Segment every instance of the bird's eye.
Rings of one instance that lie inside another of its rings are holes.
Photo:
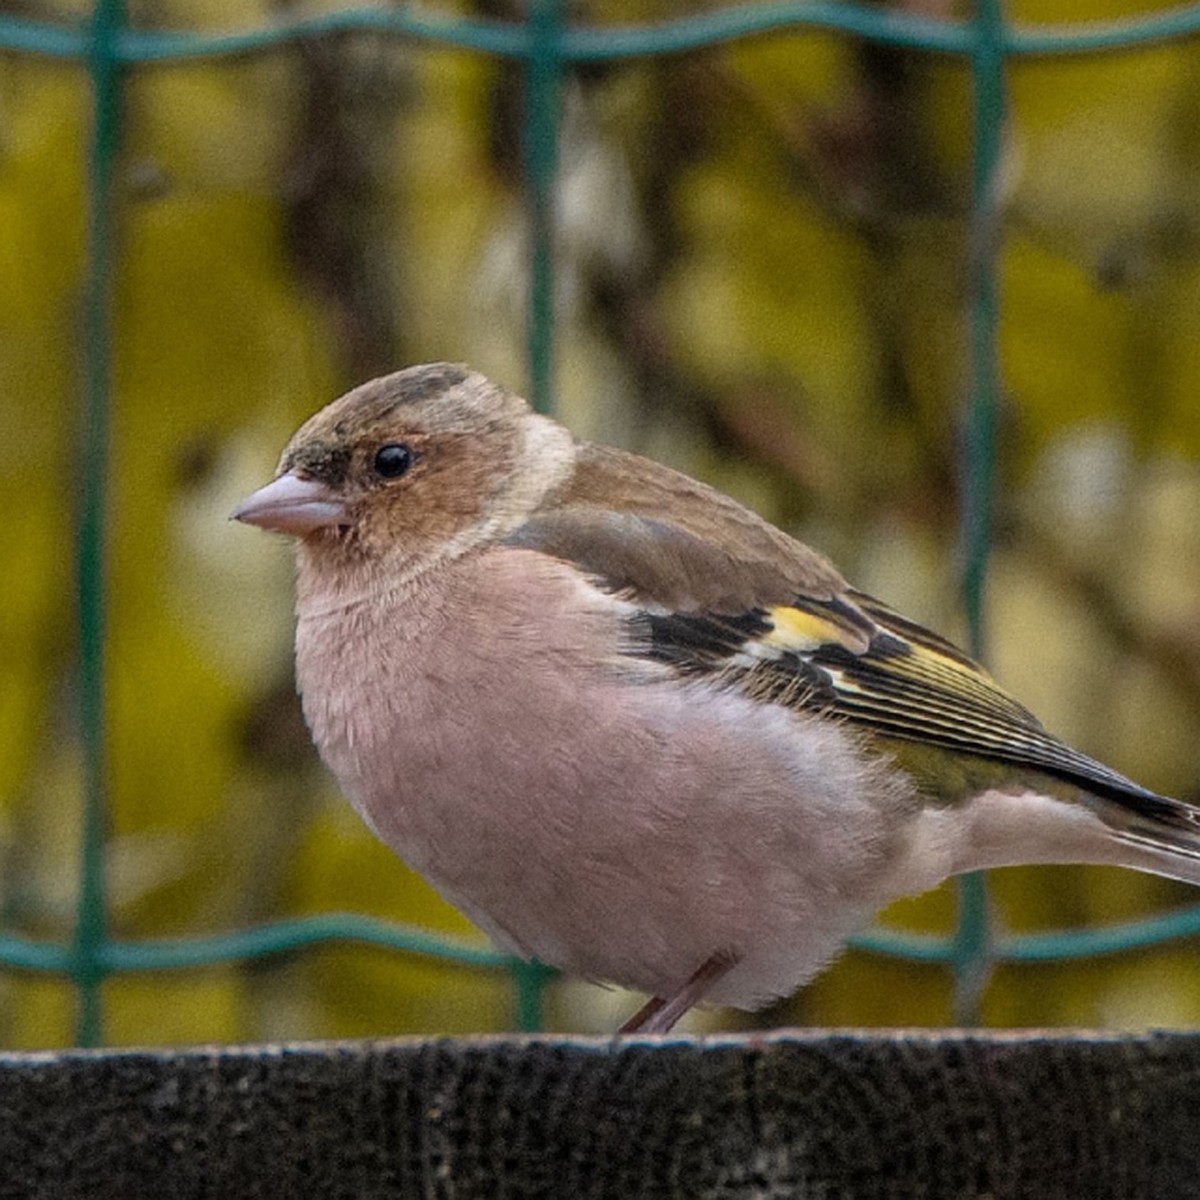
[[[403,443],[390,443],[382,446],[376,451],[373,462],[374,469],[379,476],[386,479],[396,479],[405,474],[415,461],[415,454],[411,447]]]

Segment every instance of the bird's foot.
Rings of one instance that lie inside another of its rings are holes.
[[[704,998],[713,985],[740,961],[737,956],[729,952],[720,952],[707,959],[694,973],[678,992],[667,998],[653,997],[618,1029],[620,1034],[667,1034],[682,1016]]]

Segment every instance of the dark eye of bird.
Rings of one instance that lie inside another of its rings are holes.
[[[415,460],[415,455],[411,447],[403,443],[390,443],[382,446],[376,451],[373,462],[374,469],[378,475],[386,479],[395,479],[405,474]]]

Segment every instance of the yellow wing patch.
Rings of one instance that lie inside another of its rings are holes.
[[[767,610],[767,616],[770,621],[772,628],[761,636],[762,641],[781,650],[799,653],[810,653],[824,646],[839,644],[856,653],[861,652],[861,636],[853,637],[839,624],[822,616],[790,606],[776,606]]]
[[[839,646],[856,656],[866,653],[879,629],[876,622],[846,596],[836,596],[824,600],[808,597],[800,597],[790,605],[774,606],[765,611],[771,627],[761,635],[763,642],[780,650],[801,654],[812,653],[823,647]]]

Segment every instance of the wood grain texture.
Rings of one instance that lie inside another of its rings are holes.
[[[994,1198],[1144,1198],[1200,1196],[1200,1141],[1193,1133],[1200,1084],[1200,1037],[1186,1033],[1143,1036],[845,1032],[661,1043],[611,1040],[477,1039],[0,1056],[0,1195],[7,1197],[356,1197],[620,1197]]]

